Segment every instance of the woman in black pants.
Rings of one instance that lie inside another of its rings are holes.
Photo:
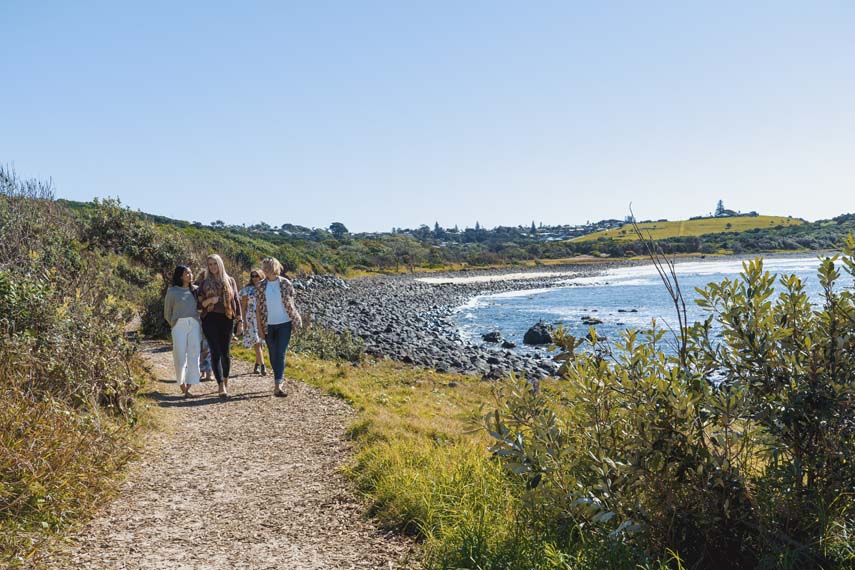
[[[210,348],[213,371],[218,384],[220,397],[227,398],[228,380],[230,372],[230,345],[235,320],[241,322],[241,309],[235,280],[227,274],[221,256],[214,254],[207,257],[207,272],[198,292],[198,300],[202,313],[202,328]]]

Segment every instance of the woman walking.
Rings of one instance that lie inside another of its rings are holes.
[[[275,384],[274,395],[281,398],[287,395],[282,389],[285,365],[285,353],[289,344],[293,326],[302,327],[302,321],[295,305],[295,292],[293,286],[289,280],[281,276],[282,266],[276,258],[267,258],[263,260],[262,265],[266,278],[259,283],[256,295],[256,307],[259,338],[266,342],[273,371]]]
[[[193,276],[191,271],[188,267],[180,265],[175,268],[172,280],[172,284],[167,291],[164,301],[164,317],[171,327],[173,346],[173,357],[177,381],[185,397],[192,397],[190,386],[200,383],[199,357],[201,334],[197,305],[196,291],[193,282]]]
[[[235,320],[241,322],[241,308],[234,279],[227,274],[221,256],[214,254],[207,257],[207,274],[200,287],[198,297],[202,315],[202,328],[210,348],[213,371],[218,384],[219,397],[228,398],[228,383],[231,362],[230,355],[230,343]]]
[[[256,361],[253,373],[266,376],[266,367],[264,363],[262,349],[263,342],[259,337],[257,321],[256,302],[256,296],[258,285],[265,277],[264,273],[261,270],[253,269],[250,274],[250,281],[248,285],[242,289],[239,293],[243,318],[243,346],[248,349],[253,349],[255,353],[255,357]]]

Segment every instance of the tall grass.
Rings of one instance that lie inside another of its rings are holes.
[[[348,430],[357,445],[355,456],[345,471],[369,503],[369,512],[380,524],[417,537],[423,544],[425,568],[432,569],[577,570],[637,570],[649,562],[636,547],[609,540],[585,540],[574,525],[553,524],[553,514],[529,506],[525,492],[488,451],[489,437],[479,426],[482,404],[495,400],[494,386],[468,377],[439,373],[385,360],[368,360],[358,364],[320,359],[310,351],[288,355],[287,377],[305,381],[349,402],[359,413]],[[255,361],[252,352],[239,348],[233,352],[240,358]]]
[[[16,565],[40,556],[47,538],[83,517],[111,487],[117,472],[132,454],[128,437],[137,415],[133,404],[138,385],[132,370],[134,347],[124,339],[123,329],[130,316],[129,306],[113,295],[110,260],[82,240],[83,229],[69,212],[52,200],[51,186],[37,181],[20,181],[12,172],[0,168],[0,375],[0,563]]]

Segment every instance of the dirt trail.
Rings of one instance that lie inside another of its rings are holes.
[[[164,410],[168,429],[156,435],[134,466],[119,496],[74,537],[75,545],[67,551],[68,559],[50,567],[142,569],[388,569],[416,567],[415,547],[409,540],[378,530],[364,515],[364,506],[356,500],[348,483],[337,471],[349,452],[344,432],[353,411],[343,402],[304,384],[289,383],[288,398],[272,398],[272,379],[249,375],[251,367],[236,360],[230,385],[231,399],[225,402],[216,396],[216,382],[207,382],[195,387],[200,398],[184,400],[173,378],[170,347],[148,346],[143,351],[157,378],[152,396]]]

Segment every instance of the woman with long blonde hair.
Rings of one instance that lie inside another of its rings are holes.
[[[267,344],[270,359],[274,374],[274,396],[285,397],[286,393],[282,388],[284,379],[285,357],[292,333],[292,327],[302,327],[301,317],[295,305],[295,290],[290,280],[280,275],[283,267],[277,259],[272,257],[263,259],[262,266],[266,278],[258,284],[256,296],[257,325],[259,338]]]
[[[230,346],[235,320],[241,322],[241,307],[235,280],[227,274],[222,258],[216,254],[208,255],[206,262],[207,268],[206,277],[202,282],[198,292],[199,306],[201,310],[202,328],[210,348],[213,371],[218,384],[220,398],[228,398],[228,382],[230,371]]]

